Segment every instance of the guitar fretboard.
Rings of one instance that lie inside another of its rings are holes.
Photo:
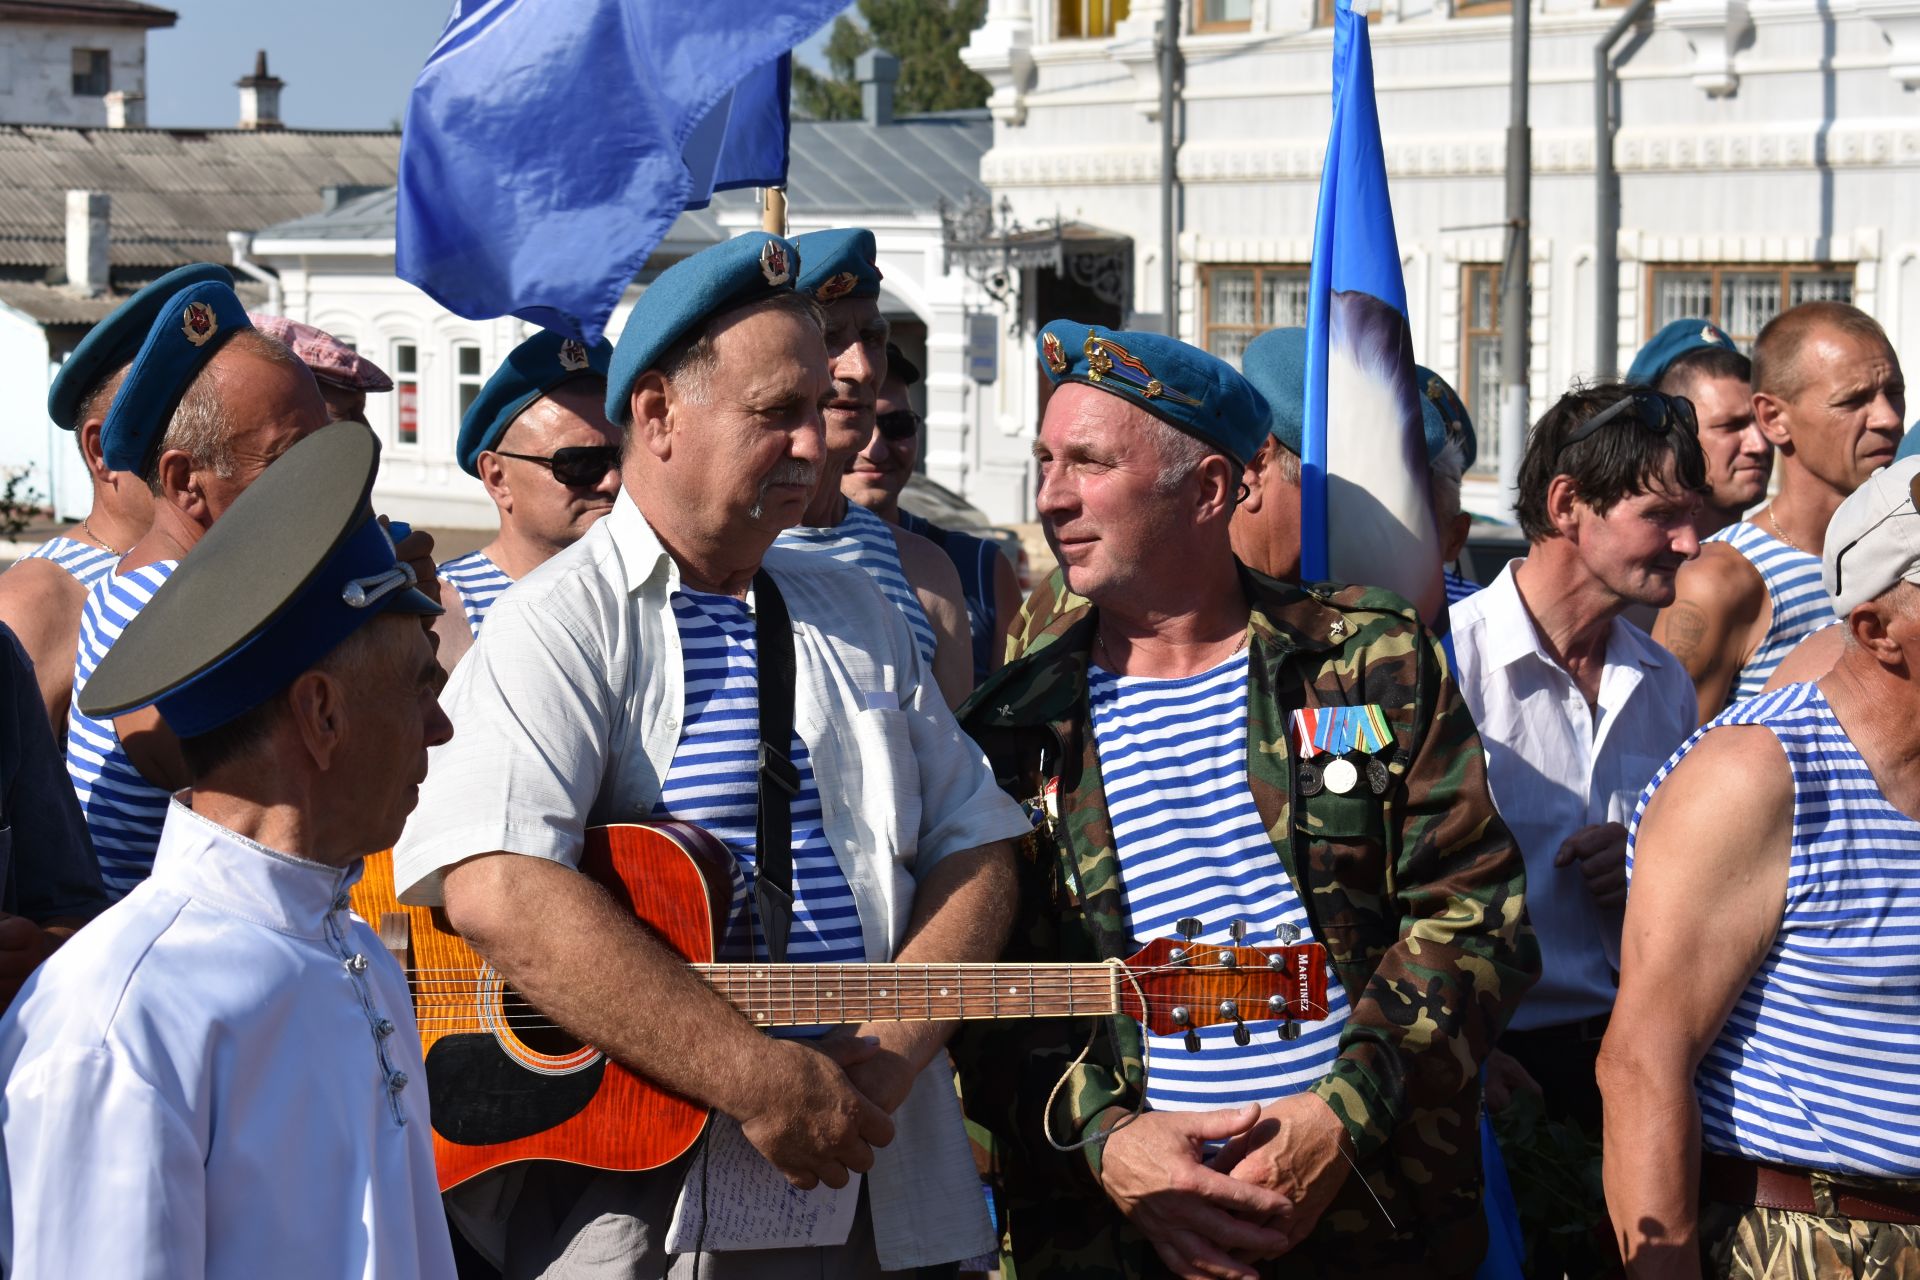
[[[770,1027],[868,1022],[1109,1015],[1119,1012],[1118,974],[1114,966],[1098,964],[776,965],[694,965],[704,980],[755,1024]]]

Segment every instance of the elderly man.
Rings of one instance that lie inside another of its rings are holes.
[[[460,612],[448,611],[439,624],[441,662],[450,672],[478,634],[492,602],[514,582],[579,539],[611,509],[619,487],[620,435],[604,414],[606,375],[613,348],[604,339],[591,347],[558,333],[541,330],[518,345],[490,378],[463,417],[456,451],[461,468],[480,480],[499,511],[499,533],[486,547],[442,563],[438,573],[459,595]]]
[[[1920,1251],[1920,1134],[1911,1100],[1920,1083],[1920,1003],[1913,998],[1913,933],[1920,925],[1920,615],[1920,460],[1904,460],[1874,475],[1841,504],[1824,534],[1823,581],[1848,637],[1836,666],[1816,682],[1792,685],[1741,704],[1701,731],[1662,769],[1635,822],[1618,1011],[1600,1054],[1600,1082],[1606,1101],[1606,1195],[1630,1276],[1819,1278],[1909,1276]]]
[[[874,434],[876,397],[885,379],[888,324],[878,306],[881,279],[872,232],[864,229],[837,229],[806,234],[793,240],[801,259],[795,288],[813,298],[823,311],[833,393],[824,410],[824,447],[819,488],[798,524],[781,534],[780,546],[823,553],[866,571],[907,620],[923,659],[953,707],[972,690],[970,630],[961,580],[944,554],[926,539],[882,519],[842,494],[842,476]]]
[[[1689,400],[1697,418],[1699,443],[1706,460],[1709,494],[1700,506],[1695,529],[1703,539],[1732,525],[1764,498],[1773,468],[1773,447],[1756,422],[1753,405],[1752,364],[1725,332],[1701,318],[1685,318],[1666,324],[1636,356],[1624,380]]]
[[[607,416],[627,430],[622,489],[610,516],[503,596],[445,694],[459,737],[436,751],[421,805],[396,853],[396,883],[410,901],[443,902],[450,922],[541,1011],[636,1072],[718,1112],[702,1151],[646,1173],[606,1173],[547,1163],[455,1190],[457,1220],[509,1277],[859,1276],[974,1257],[992,1242],[943,1047],[952,1024],[878,1023],[811,1041],[767,1037],[577,870],[587,826],[652,819],[696,823],[724,843],[737,869],[722,960],[987,961],[997,956],[1013,910],[1009,839],[1028,829],[948,712],[905,621],[866,575],[832,558],[773,546],[817,491],[824,410],[836,397],[815,302],[794,290],[795,246],[752,232],[673,265],[642,295],[621,336],[608,377]],[[815,1190],[821,1205],[837,1196],[853,1222],[843,1244],[786,1234],[720,1253],[729,1225],[697,1213],[680,1238],[668,1233],[680,1191],[741,1180],[756,1208],[786,1203],[788,1186],[845,1188],[852,1174],[872,1170],[865,1194]]]
[[[1030,801],[1038,827],[1021,865],[1022,911],[1008,959],[1115,958],[1176,929],[1204,943],[1317,940],[1331,957],[1327,1016],[1291,1040],[1275,1022],[1203,1027],[1185,1042],[1118,1019],[1095,1033],[1041,1023],[969,1041],[962,1056],[968,1108],[1001,1142],[1013,1257],[1021,1271],[1076,1267],[1086,1275],[1256,1276],[1252,1260],[1284,1255],[1304,1273],[1471,1275],[1482,1251],[1477,1068],[1539,966],[1521,908],[1522,862],[1488,797],[1479,740],[1437,644],[1398,597],[1363,588],[1301,590],[1248,570],[1231,553],[1229,521],[1246,462],[1268,437],[1265,401],[1230,365],[1175,340],[1056,321],[1041,330],[1039,352],[1055,389],[1041,427],[1039,511],[1070,588],[1092,603],[1055,619],[1056,633],[998,672],[967,704],[962,722],[986,748],[1004,788]]]
[[[1676,599],[1657,618],[1652,636],[1683,661],[1696,686],[1700,720],[1709,720],[1731,702],[1761,691],[1776,665],[1808,634],[1834,622],[1833,609],[1818,581],[1826,524],[1841,501],[1894,456],[1904,424],[1904,385],[1899,363],[1884,333],[1872,318],[1848,304],[1812,301],[1783,312],[1763,328],[1753,350],[1753,411],[1759,429],[1778,451],[1779,490],[1769,505],[1707,539],[1700,558],[1679,577]]]
[[[81,614],[88,593],[147,531],[152,521],[153,496],[139,475],[107,466],[101,431],[122,378],[163,306],[181,290],[202,282],[233,283],[226,267],[198,262],[169,272],[135,293],[89,331],[62,365],[49,390],[48,415],[57,426],[73,433],[90,478],[92,501],[89,514],[64,534],[51,538],[0,576],[0,622],[12,628],[31,659],[55,737],[65,738]]]
[[[390,392],[394,385],[387,374],[359,352],[328,333],[313,326],[281,316],[249,313],[249,318],[257,330],[285,344],[312,373],[332,421],[353,421],[367,426],[366,403],[368,394]]]
[[[438,670],[416,614],[434,612],[366,506],[378,449],[363,427],[338,424],[297,445],[230,510],[156,594],[77,696],[88,715],[103,718],[153,704],[178,735],[193,787],[171,801],[153,875],[43,964],[0,1028],[1,1124],[0,1265],[13,1280],[119,1276],[259,1277],[296,1271],[315,1280],[449,1278],[455,1273],[434,1173],[427,1099],[406,977],[346,904],[363,855],[396,839],[426,766],[426,750],[450,732],[433,694]]]
[[[954,565],[962,588],[970,624],[973,684],[977,685],[1002,664],[1008,629],[1023,603],[1013,563],[992,541],[938,526],[900,506],[900,494],[916,470],[922,446],[923,423],[909,400],[909,388],[923,380],[921,373],[893,343],[887,345],[886,373],[875,406],[875,427],[867,445],[856,455],[841,481],[841,492],[851,502],[939,547]]]
[[[84,605],[73,671],[74,704],[67,722],[67,762],[109,893],[119,898],[145,877],[160,839],[170,794],[187,782],[176,739],[150,708],[105,721],[81,710],[78,696],[118,637],[190,550],[274,459],[329,419],[311,374],[282,344],[253,329],[230,286],[210,279],[179,290],[157,309],[101,428],[104,462],[113,469],[143,478],[154,497],[154,524],[111,573],[92,588]]]

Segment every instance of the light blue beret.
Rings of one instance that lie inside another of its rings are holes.
[[[780,293],[793,291],[801,259],[793,242],[764,232],[752,232],[704,249],[666,269],[640,296],[620,336],[609,365],[606,413],[610,422],[625,427],[630,421],[630,398],[635,381],[656,363],[673,345],[708,317]]]
[[[796,287],[824,305],[846,298],[878,298],[882,276],[876,264],[877,250],[873,232],[862,228],[839,228],[807,233],[794,238],[793,242],[806,266],[797,279]]]
[[[104,463],[112,470],[143,474],[186,388],[232,333],[253,327],[245,309],[230,285],[209,279],[180,290],[167,300],[156,314],[102,425]]]
[[[1916,422],[1904,435],[1901,442],[1896,451],[1895,462],[1920,453],[1920,422]]]
[[[1678,319],[1662,327],[1636,355],[1626,375],[1626,382],[1654,386],[1677,359],[1693,351],[1709,347],[1717,347],[1736,352],[1738,348],[1728,334],[1702,317]]]
[[[1421,366],[1416,366],[1416,379],[1420,397],[1427,454],[1429,461],[1436,457],[1450,436],[1460,438],[1464,467],[1471,467],[1477,455],[1477,436],[1466,406],[1450,384],[1434,372]]]
[[[1269,330],[1255,337],[1242,354],[1242,367],[1246,377],[1268,402],[1271,413],[1271,433],[1280,444],[1296,455],[1302,454],[1304,431],[1304,394],[1306,370],[1306,330],[1300,326]]]
[[[1055,320],[1038,334],[1039,356],[1052,383],[1075,382],[1095,386],[1144,409],[1178,429],[1211,444],[1242,464],[1252,457],[1268,434],[1270,414],[1267,402],[1256,388],[1228,363],[1210,353],[1167,336],[1147,332],[1107,331],[1066,320]]]
[[[135,293],[91,329],[70,354],[50,386],[47,412],[56,425],[67,430],[76,430],[82,402],[109,373],[134,359],[161,308],[177,293],[192,285],[210,282],[232,285],[232,276],[226,267],[210,263],[196,263],[171,270]]]
[[[477,477],[477,461],[480,453],[494,448],[516,417],[539,398],[576,377],[606,377],[614,348],[604,338],[589,348],[576,339],[544,329],[520,343],[493,374],[463,416],[456,446],[456,459],[463,470]]]

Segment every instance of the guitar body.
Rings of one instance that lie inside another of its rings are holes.
[[[405,915],[409,974],[426,1066],[439,1185],[445,1191],[493,1168],[523,1160],[559,1160],[608,1170],[639,1171],[666,1165],[689,1149],[706,1125],[706,1109],[661,1089],[553,1027],[510,991],[488,963],[432,909],[398,904],[390,851],[372,855],[352,895],[353,908],[387,938],[396,936],[394,913]],[[606,888],[666,946],[691,963],[710,963],[727,903],[729,853],[709,835],[683,823],[597,828],[589,833],[580,869]]]

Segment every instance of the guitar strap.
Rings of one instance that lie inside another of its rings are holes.
[[[791,836],[791,802],[800,785],[799,773],[788,757],[793,735],[795,664],[790,616],[772,577],[762,567],[753,578],[758,697],[756,872],[755,903],[769,963],[784,963],[793,910]]]

